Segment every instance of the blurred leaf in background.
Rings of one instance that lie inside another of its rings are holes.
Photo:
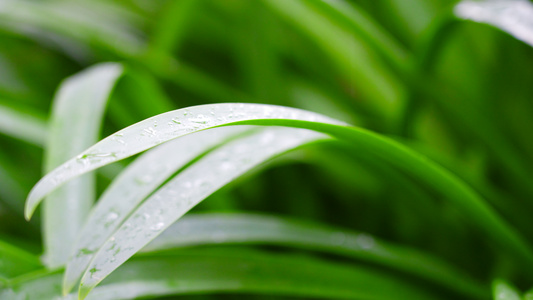
[[[9,299],[262,299],[530,299],[533,282],[533,184],[533,102],[533,2],[525,0],[159,0],[46,0],[0,0],[0,299]]]

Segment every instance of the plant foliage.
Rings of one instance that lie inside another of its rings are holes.
[[[531,299],[533,282],[533,184],[532,98],[533,54],[533,4],[526,0],[385,0],[381,1],[315,0],[186,0],[176,1],[0,0],[0,286],[0,299],[169,299],[173,297],[271,299],[488,299]]]

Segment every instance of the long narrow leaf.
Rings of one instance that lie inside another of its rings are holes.
[[[277,106],[257,104],[236,104],[226,103],[224,104],[202,105],[168,112],[145,120],[128,127],[101,141],[75,157],[71,159],[42,178],[32,190],[26,203],[26,217],[30,218],[42,198],[68,180],[113,162],[133,155],[168,141],[193,132],[245,120],[264,119],[296,119],[337,124],[343,123],[318,114],[301,110]]]
[[[0,132],[2,133],[22,140],[38,146],[43,146],[45,142],[47,134],[47,124],[43,121],[30,115],[21,113],[6,107],[0,106]]]
[[[445,263],[416,250],[386,243],[364,233],[355,233],[310,223],[304,223],[284,218],[264,215],[235,213],[210,213],[197,215],[187,215],[171,226],[144,248],[140,252],[151,252],[193,246],[218,244],[263,244],[298,247],[314,250],[318,250],[356,258],[411,273],[444,285],[451,289],[469,296],[481,298],[486,298],[488,293],[482,286]]]
[[[84,298],[89,292],[94,287],[109,274],[152,240],[193,207],[208,196],[234,179],[271,157],[311,141],[326,137],[322,134],[301,129],[275,128],[267,128],[256,134],[242,138],[223,146],[208,154],[183,171],[153,194],[132,214],[125,221],[100,248],[92,260],[80,283],[80,297]]]
[[[310,37],[329,57],[348,83],[355,86],[363,98],[371,100],[368,104],[378,109],[386,115],[393,115],[399,104],[401,89],[396,78],[391,73],[374,55],[368,48],[365,42],[351,32],[340,26],[326,16],[319,10],[312,6],[314,1],[308,1],[296,0],[290,1],[262,0],[282,17],[289,21],[294,27]]]
[[[129,13],[125,13],[117,6],[101,1],[52,1],[40,2],[21,0],[3,0],[0,6],[0,15],[2,19],[0,27],[5,27],[9,30],[17,30],[30,33],[35,30],[45,33],[51,32],[69,40],[73,39],[83,41],[85,45],[95,43],[108,49],[127,56],[137,54],[142,46],[141,40],[135,31],[134,25],[138,20]],[[41,39],[48,34],[33,35]],[[71,53],[75,56],[79,56],[79,53]],[[87,50],[82,47],[83,53]]]
[[[210,148],[237,134],[250,129],[245,126],[238,126],[233,128],[229,127],[200,132],[198,134],[186,136],[178,141],[173,141],[150,150],[127,167],[112,183],[100,198],[79,235],[81,237],[76,244],[67,265],[64,283],[64,293],[68,293],[80,278],[95,253],[102,245],[116,230],[129,215],[151,192],[157,188],[174,173],[184,165]]]
[[[40,262],[38,258],[22,250],[1,240],[0,241],[0,277],[9,278],[24,274],[24,273],[38,269],[42,267]]]
[[[54,100],[50,126],[50,133],[46,150],[45,164],[47,171],[51,170],[97,141],[100,127],[106,103],[117,80],[122,74],[122,65],[109,63],[95,66],[67,79],[61,86]],[[94,178],[92,174],[70,182],[47,197],[44,208],[44,233],[46,260],[48,266],[54,268],[64,264],[70,253],[72,243],[76,238],[94,200]]]
[[[437,295],[429,294],[421,289],[401,280],[369,268],[343,265],[300,256],[244,251],[196,251],[182,252],[175,256],[161,256],[137,258],[127,263],[98,287],[86,299],[94,300],[134,299],[151,296],[202,294],[217,293],[250,293],[255,294],[297,296],[307,298],[348,299],[443,299]],[[1,299],[17,299],[32,300],[51,299],[74,300],[78,298],[72,294],[61,298],[59,284],[61,280],[61,274],[53,274],[34,280],[17,284],[0,294]]]
[[[29,198],[26,212],[29,216],[42,197],[67,180],[109,163],[136,153],[191,131],[217,126],[234,124],[253,125],[273,125],[306,128],[326,133],[357,146],[360,150],[369,152],[427,183],[464,211],[474,222],[499,244],[513,252],[520,259],[529,265],[533,265],[533,255],[529,245],[507,224],[470,188],[446,170],[406,147],[398,143],[362,129],[316,122],[298,120],[298,118],[317,120],[322,119],[318,115],[306,113],[298,110],[262,105],[221,104],[215,105],[194,107],[187,110],[180,110],[163,114],[136,124],[119,132],[126,137],[133,139],[132,144],[128,147],[109,138],[105,139],[88,150],[47,175],[34,189]],[[185,126],[180,126],[173,129],[173,125],[166,126],[159,131],[153,130],[154,122],[161,121],[157,124],[171,124],[174,117],[177,122],[186,121]],[[278,119],[283,117],[291,119]]]
[[[455,6],[455,14],[461,18],[481,23],[485,23],[496,27],[510,34],[516,38],[532,46],[533,46],[533,3],[527,0],[490,0],[478,1],[464,0]]]
[[[356,3],[348,3],[343,0],[334,0],[332,1],[311,1],[310,4],[320,8],[325,13],[329,14],[350,30],[357,34],[375,50],[381,54],[386,61],[390,63],[396,68],[401,71],[406,71],[407,55],[407,51],[402,47],[398,41],[370,16],[361,9],[354,5]]]

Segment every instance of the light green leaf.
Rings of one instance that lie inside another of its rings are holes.
[[[81,277],[93,257],[93,255],[116,230],[135,208],[151,193],[172,175],[190,161],[216,145],[244,131],[250,130],[249,126],[236,126],[232,127],[217,128],[209,131],[203,131],[193,135],[186,136],[179,140],[175,140],[150,150],[127,167],[111,184],[100,198],[97,204],[93,209],[79,235],[80,237],[74,247],[67,265],[64,282],[64,293],[68,293]]]
[[[92,144],[98,140],[100,126],[108,98],[116,82],[123,72],[121,64],[107,63],[94,66],[65,80],[61,85],[54,99],[47,146],[45,150],[45,164],[48,171],[56,167]],[[59,267],[65,263],[71,250],[72,242],[76,240],[77,235],[94,201],[94,175],[90,174],[70,182],[47,197],[45,202],[43,219],[44,225],[44,240],[47,265],[52,268]]]
[[[291,1],[263,0],[266,4],[298,30],[312,40],[329,58],[347,83],[356,88],[358,94],[361,94],[362,98],[370,100],[367,104],[387,116],[394,115],[399,106],[402,89],[398,81],[369,48],[367,44],[357,35],[338,24],[314,5],[314,1],[295,0]]]
[[[328,252],[368,261],[417,275],[422,278],[434,281],[460,293],[473,297],[484,298],[488,295],[484,287],[462,274],[445,263],[416,250],[386,243],[364,233],[356,233],[340,229],[323,226],[318,224],[298,222],[290,219],[265,215],[236,213],[210,213],[195,215],[186,215],[166,230],[149,244],[140,252],[154,252],[169,249],[203,245],[222,244],[264,244],[295,247]]]
[[[0,26],[9,30],[21,32],[28,36],[43,40],[49,39],[56,42],[62,42],[64,50],[71,55],[86,60],[87,45],[95,43],[102,47],[124,55],[138,54],[142,46],[142,42],[136,30],[134,24],[139,22],[138,18],[130,12],[126,12],[118,6],[104,1],[82,1],[78,0],[60,1],[49,1],[3,0],[0,4]],[[74,41],[83,41],[83,43],[71,43]],[[57,36],[62,37],[61,41],[57,41]],[[41,34],[35,34],[36,30]],[[84,53],[81,57],[79,52]]]
[[[38,269],[42,267],[40,262],[38,258],[27,252],[5,242],[0,239],[0,277],[9,278],[24,274],[24,273]]]
[[[533,46],[533,3],[527,0],[488,0],[480,1],[464,0],[457,4],[455,8],[455,14],[460,18],[488,24],[508,33],[518,39],[532,46]]]
[[[90,294],[87,300],[102,300],[131,299],[152,296],[222,293],[243,293],[294,296],[307,298],[348,299],[441,299],[438,295],[430,294],[402,280],[369,268],[322,261],[315,258],[281,254],[272,254],[234,249],[227,251],[218,248],[216,251],[204,250],[184,251],[174,256],[139,257],[125,264]],[[61,298],[59,284],[61,279],[60,274],[53,274],[31,281],[18,283],[10,289],[0,293],[2,297],[9,295],[11,299],[37,300],[50,299],[75,300],[76,296],[72,294]]]
[[[133,155],[168,141],[193,132],[245,120],[263,119],[267,118],[274,119],[296,119],[341,124],[340,122],[318,114],[301,110],[277,106],[257,104],[225,104],[203,105],[167,112],[132,125],[104,139],[80,154],[76,157],[71,159],[42,178],[31,191],[26,204],[26,217],[29,219],[42,198],[67,181],[73,178],[113,162]]]
[[[44,121],[30,115],[22,113],[0,105],[0,132],[9,136],[11,136],[38,146],[43,146],[45,142],[47,134],[47,125]]]
[[[254,167],[273,156],[279,154],[308,142],[326,137],[316,132],[299,129],[279,128],[273,127],[261,130],[259,133],[244,137],[220,147],[200,159],[179,174],[155,192],[136,209],[101,247],[95,255],[81,280],[80,287],[80,297],[84,298],[98,283],[198,203],[217,190]]]
[[[199,0],[183,0],[181,1],[172,1],[165,5],[161,11],[160,16],[155,24],[152,39],[149,44],[149,49],[155,57],[154,63],[160,63],[162,62],[157,60],[160,59],[159,55],[169,55],[174,50],[179,49],[181,43],[186,32],[187,26],[198,10],[203,1]]]
[[[495,280],[492,285],[493,293],[493,299],[496,300],[521,300],[521,297],[514,287],[513,287],[506,282],[502,280]]]
[[[122,139],[128,139],[128,146],[116,141],[116,135],[107,138],[50,173],[39,182],[29,196],[26,213],[29,216],[42,197],[67,180],[122,158],[127,157],[163,142],[194,131],[216,126],[239,124],[240,125],[273,125],[311,129],[331,135],[354,146],[360,151],[366,151],[388,162],[432,187],[459,208],[481,229],[501,246],[514,254],[519,259],[528,265],[533,266],[533,256],[529,245],[506,223],[469,187],[452,174],[423,156],[392,140],[362,129],[319,122],[324,119],[332,124],[336,122],[319,115],[298,110],[274,106],[251,104],[218,104],[214,105],[199,106],[167,113],[143,121],[118,132]],[[163,125],[157,130],[153,129],[156,124]],[[174,121],[185,123],[177,127]],[[160,209],[165,206],[161,204]]]
[[[385,30],[385,29],[363,10],[357,7],[355,3],[348,3],[343,0],[332,0],[328,1],[310,1],[309,4],[318,8],[323,12],[328,14],[338,22],[349,30],[360,36],[364,41],[376,51],[380,53],[385,60],[393,65],[399,71],[406,71],[407,56],[407,52],[393,36]]]

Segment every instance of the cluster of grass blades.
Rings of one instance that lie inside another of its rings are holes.
[[[530,217],[533,212],[533,143],[527,130],[533,127],[530,79],[533,74],[533,3],[527,0],[389,0],[379,1],[315,0],[186,0],[176,1],[0,0],[0,61],[0,254],[0,299],[171,299],[184,297],[194,299],[464,299],[533,300],[533,234]]]

